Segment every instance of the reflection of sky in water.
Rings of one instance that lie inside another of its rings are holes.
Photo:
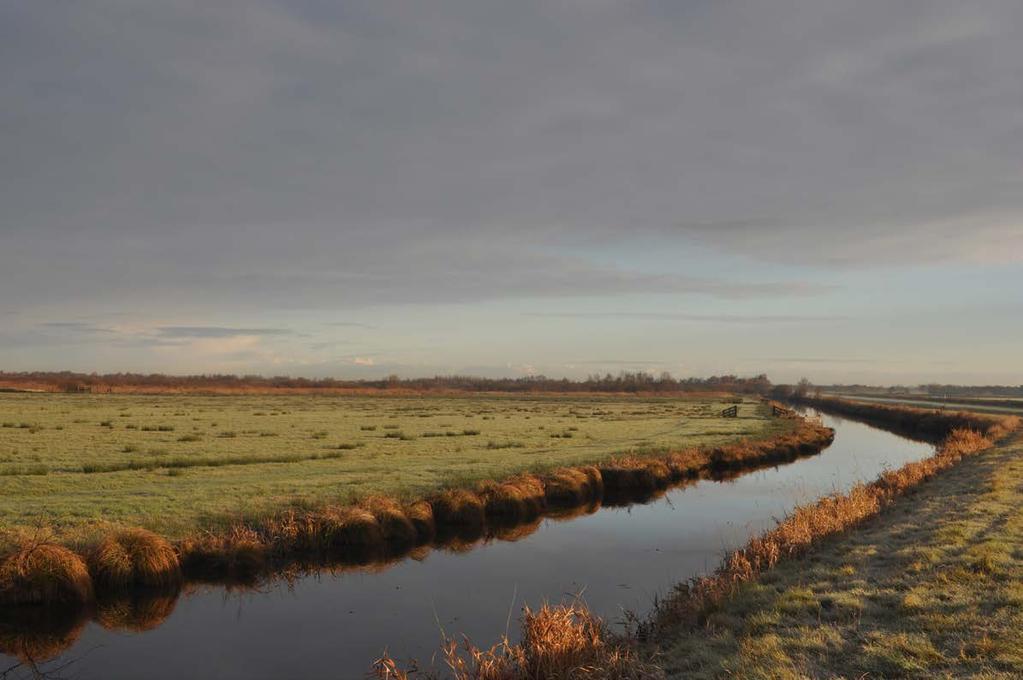
[[[466,633],[479,644],[491,644],[504,632],[510,615],[513,634],[521,605],[560,600],[580,592],[594,610],[611,620],[619,619],[623,608],[644,612],[656,594],[666,592],[673,584],[716,567],[723,552],[741,545],[751,534],[769,527],[793,506],[876,477],[880,470],[929,455],[931,448],[858,423],[825,416],[826,423],[837,430],[836,442],[822,454],[777,468],[758,471],[728,482],[703,481],[671,492],[653,503],[601,511],[566,522],[545,520],[539,531],[517,542],[496,541],[463,554],[433,551],[422,561],[406,560],[380,573],[355,572],[306,578],[291,586],[276,584],[262,593],[227,595],[217,587],[180,600],[173,615],[158,629],[139,635],[109,632],[92,623],[74,648],[49,666],[82,657],[64,672],[80,678],[300,678],[306,680],[362,677],[371,662],[387,648],[394,656],[428,660],[436,652],[442,629],[449,634]]]

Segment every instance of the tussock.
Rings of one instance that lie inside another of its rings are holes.
[[[237,526],[225,534],[219,535],[208,534],[200,538],[190,538],[178,545],[183,555],[181,570],[191,578],[208,579],[225,579],[232,582],[248,583],[254,581],[267,564],[267,546],[255,530]]]
[[[522,620],[522,643],[512,644],[507,638],[490,649],[481,649],[466,640],[460,645],[455,640],[447,640],[442,651],[451,680],[659,680],[665,677],[663,671],[639,659],[630,647],[608,636],[602,621],[580,605],[545,606],[534,612],[526,607]],[[378,679],[385,680],[406,680],[411,674],[386,655],[373,665]]]
[[[424,544],[433,540],[436,535],[436,527],[432,505],[426,501],[418,501],[409,505],[406,509],[406,514],[416,531],[418,544]]]
[[[23,543],[0,561],[0,604],[9,605],[34,604],[53,605],[75,605],[89,602],[94,594],[92,580],[84,562],[77,554],[61,546],[44,543]]]
[[[490,483],[483,486],[479,493],[483,500],[486,519],[516,523],[527,522],[539,516],[545,510],[545,486],[539,478],[529,475],[522,475],[500,483]]]
[[[372,512],[364,508],[354,507],[350,508],[332,508],[326,510],[316,518],[319,524],[319,531],[325,540],[325,544],[328,549],[336,549],[350,546],[361,547],[374,546],[383,544],[383,534],[379,522]]]
[[[89,553],[89,569],[97,584],[104,588],[124,590],[134,586],[165,589],[176,589],[181,583],[181,572],[178,557],[173,547],[164,538],[141,528],[121,530],[107,537]]]
[[[391,547],[409,547],[416,544],[419,536],[418,531],[402,507],[394,500],[381,497],[373,497],[362,504],[375,518],[379,527],[382,541]]]
[[[477,493],[464,489],[450,490],[430,499],[433,515],[439,532],[443,528],[457,528],[473,529],[482,528],[485,523],[485,510],[483,501]]]
[[[569,507],[582,506],[591,501],[598,500],[603,496],[604,488],[603,478],[599,469],[594,466],[585,466],[576,468],[562,468],[555,471],[545,478],[545,496],[547,503],[553,506]]]

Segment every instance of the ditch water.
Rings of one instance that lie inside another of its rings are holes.
[[[543,519],[535,530],[517,541],[492,540],[464,552],[436,549],[384,567],[319,574],[270,584],[257,592],[232,592],[212,585],[188,592],[162,609],[155,628],[141,632],[108,629],[94,621],[66,635],[62,654],[34,666],[0,654],[0,678],[60,677],[85,680],[214,678],[228,680],[340,680],[366,677],[372,662],[386,650],[397,659],[415,658],[427,666],[438,650],[442,635],[467,635],[477,644],[488,647],[507,631],[514,638],[521,606],[561,601],[580,595],[593,611],[610,621],[621,622],[625,611],[648,612],[655,596],[667,592],[673,584],[714,569],[724,553],[741,546],[753,535],[769,528],[795,506],[874,478],[883,470],[931,455],[934,447],[836,416],[822,415],[825,424],[836,429],[835,443],[818,455],[721,482],[706,480],[671,490],[652,503],[604,509],[569,520]]]

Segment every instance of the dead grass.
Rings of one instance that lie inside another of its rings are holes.
[[[125,590],[135,586],[164,589],[176,589],[181,583],[181,570],[177,554],[169,542],[157,535],[142,528],[120,530],[107,537],[91,551],[88,561],[91,574],[99,586],[115,590]]]
[[[544,606],[536,612],[525,608],[522,619],[522,642],[514,645],[507,638],[489,649],[480,649],[465,639],[460,646],[455,640],[447,640],[443,648],[443,658],[452,680],[656,680],[664,677],[663,672],[655,666],[640,660],[629,646],[615,640],[607,634],[602,622],[581,605]],[[383,680],[407,680],[411,673],[386,655],[375,663],[376,676]],[[427,678],[441,676],[428,673]]]
[[[48,605],[68,605],[83,604],[91,601],[93,594],[92,580],[84,562],[77,554],[64,547],[47,543],[25,542],[15,548],[0,561],[0,604],[9,605],[37,604]]]

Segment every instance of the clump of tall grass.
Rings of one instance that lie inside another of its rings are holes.
[[[429,500],[438,530],[444,527],[450,527],[471,529],[484,526],[485,520],[484,502],[479,495],[466,489],[453,489],[444,492]]]
[[[174,549],[166,539],[141,528],[120,530],[108,536],[91,551],[88,558],[90,571],[99,586],[106,588],[123,590],[135,586],[164,589],[176,588],[181,582],[181,571],[178,557]]]
[[[665,677],[664,672],[653,664],[643,661],[631,647],[611,636],[601,620],[580,605],[544,606],[535,612],[526,607],[521,620],[522,642],[513,645],[507,637],[489,649],[482,649],[465,640],[461,645],[448,638],[443,645],[442,655],[452,680],[659,680]],[[410,673],[386,655],[373,664],[376,675],[379,680],[408,680]]]
[[[79,605],[91,601],[93,593],[92,580],[84,562],[77,554],[62,546],[31,540],[21,540],[0,560],[0,603],[7,605],[32,604],[55,605]]]
[[[580,506],[602,497],[604,489],[603,477],[600,470],[594,466],[585,466],[576,468],[559,468],[545,477],[545,496],[548,503],[557,506]]]
[[[538,478],[530,475],[522,475],[502,482],[485,484],[480,490],[486,517],[505,521],[522,522],[531,520],[539,516],[545,509],[546,500],[544,483]]]
[[[186,538],[178,546],[181,557],[182,570],[192,578],[209,578],[213,580],[229,580],[249,583],[255,580],[257,576],[266,566],[269,546],[265,538],[252,528],[236,525],[224,533],[208,532]]]

